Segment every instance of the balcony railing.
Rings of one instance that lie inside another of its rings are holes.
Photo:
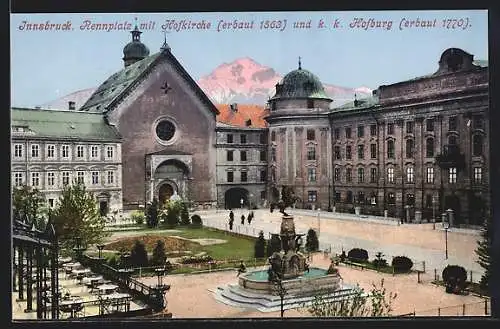
[[[442,153],[436,155],[436,160],[439,166],[444,169],[451,168],[449,167],[464,168],[465,166],[465,158],[464,154],[460,153],[459,145],[444,145],[443,148]]]

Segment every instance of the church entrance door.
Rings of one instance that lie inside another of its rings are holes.
[[[174,193],[174,189],[171,184],[165,183],[161,185],[159,189],[159,193],[158,200],[160,205],[164,205],[166,201],[168,201],[170,198]]]

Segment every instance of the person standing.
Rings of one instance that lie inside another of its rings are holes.
[[[243,214],[241,217],[241,225],[244,225],[245,221],[245,217]]]

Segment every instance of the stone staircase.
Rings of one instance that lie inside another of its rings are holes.
[[[217,287],[215,290],[211,290],[216,300],[227,305],[235,307],[256,309],[261,312],[271,312],[280,311],[281,307],[281,300],[279,296],[273,295],[254,293],[247,291],[236,284],[232,284],[224,287]],[[311,304],[314,300],[314,296],[300,295],[302,296],[287,295],[284,299],[284,310],[303,307]],[[353,286],[346,285],[344,284],[341,289],[334,292],[325,294],[322,296],[325,301],[338,301],[352,296],[354,292]]]

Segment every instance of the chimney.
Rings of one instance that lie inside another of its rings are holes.
[[[73,101],[69,101],[68,104],[68,109],[71,110],[75,110],[75,102]]]
[[[233,103],[229,105],[231,106],[230,107],[233,112],[237,112],[238,110],[237,103]]]

